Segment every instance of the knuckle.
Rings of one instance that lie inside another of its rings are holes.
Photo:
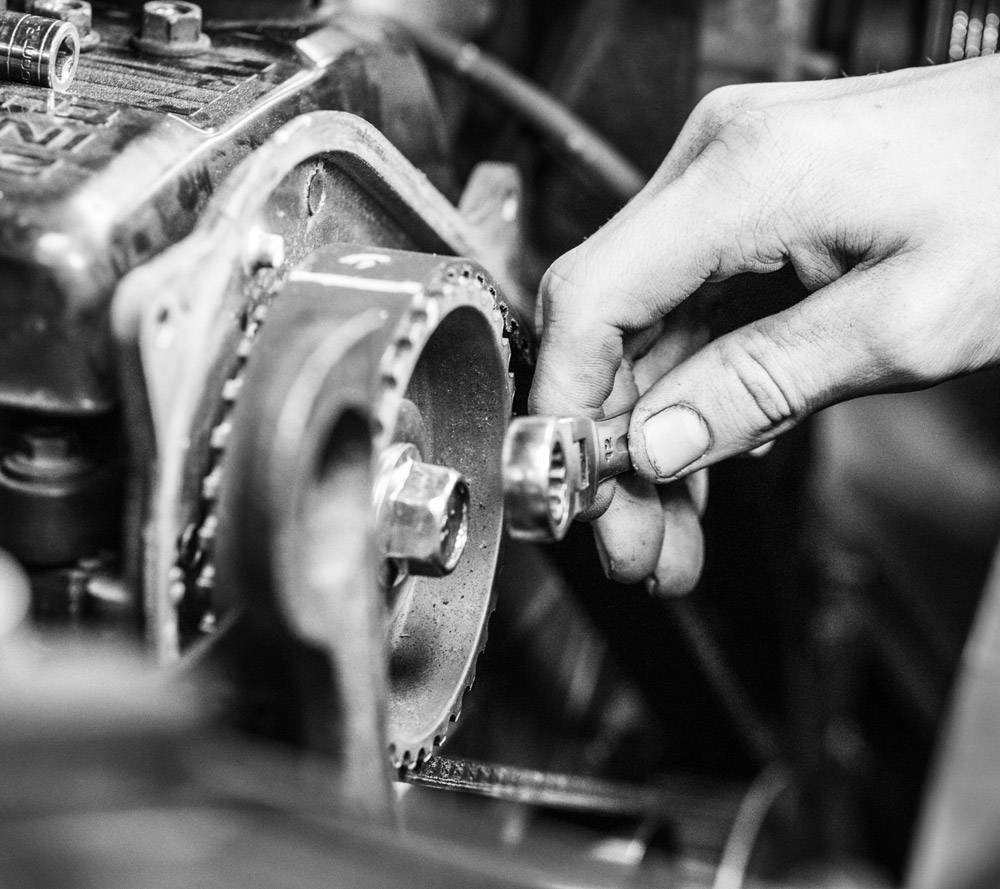
[[[728,85],[711,90],[696,106],[693,114],[696,118],[707,126],[715,128],[723,125],[737,112],[751,101],[752,91],[744,85]]]
[[[892,312],[868,337],[888,378],[896,384],[908,386],[923,386],[936,382],[948,373],[941,359],[940,337],[931,331],[930,319],[922,319],[911,313],[908,317],[899,312]],[[940,327],[933,324],[933,330],[939,332]],[[879,317],[890,313],[879,313]]]
[[[761,107],[742,108],[730,118],[719,134],[719,139],[730,148],[746,148],[756,152],[769,147],[782,145],[782,138],[779,131],[782,129],[781,118],[773,112]]]
[[[570,299],[574,288],[574,263],[568,255],[559,258],[551,265],[544,275],[540,287],[540,291],[547,308],[557,310]]]
[[[788,377],[777,370],[778,364],[774,359],[774,352],[782,348],[772,340],[751,331],[739,341],[719,340],[719,354],[721,363],[729,383],[727,391],[731,393],[733,411],[744,421],[750,420],[752,434],[759,435],[787,425],[795,421],[804,413],[806,406],[796,387]]]
[[[937,297],[939,293],[961,294],[968,284],[968,278],[961,273],[956,277],[944,273],[926,277],[921,268],[910,275],[895,275],[882,288],[881,298],[868,303],[863,313],[857,313],[856,325],[868,362],[878,369],[877,376],[889,384],[909,388],[918,388],[933,384],[961,369],[955,362],[955,355],[968,355],[970,329],[954,299],[944,302]]]
[[[543,278],[541,291],[545,306],[545,337],[557,339],[564,348],[578,347],[584,350],[583,358],[591,357],[600,358],[604,356],[609,339],[617,342],[616,355],[620,361],[622,337],[611,322],[616,315],[615,307],[625,299],[616,295],[608,296],[608,288],[599,285],[600,270],[595,268],[594,258],[584,254],[578,249],[563,256],[550,267]]]
[[[572,254],[567,254],[552,264],[543,277],[540,287],[542,310],[542,329],[546,337],[558,335],[559,337],[574,336],[573,331],[585,321],[585,317],[590,314],[582,303],[581,295],[587,291],[577,283],[582,279],[578,270],[579,264]]]

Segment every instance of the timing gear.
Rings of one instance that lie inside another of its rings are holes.
[[[369,376],[375,389],[369,407],[353,406],[372,425],[375,456],[399,445],[413,446],[428,461],[461,473],[468,485],[467,544],[457,568],[449,576],[423,576],[417,572],[379,571],[378,582],[385,601],[389,659],[386,698],[388,747],[394,767],[415,766],[442,743],[460,711],[465,690],[472,684],[477,658],[485,643],[501,534],[502,492],[499,455],[511,408],[512,386],[508,372],[509,355],[496,289],[481,270],[469,261],[411,253],[340,246],[321,251],[290,275],[258,337],[231,421],[218,520],[220,559],[215,576],[242,577],[235,589],[266,585],[269,577],[283,577],[271,594],[282,600],[324,595],[315,583],[329,555],[303,542],[315,534],[313,496],[293,480],[322,477],[322,468],[305,466],[318,455],[343,448],[336,435],[342,412],[325,413],[311,407],[333,397],[329,392]],[[338,349],[303,352],[297,344],[322,341],[323,334],[356,329],[350,360]],[[247,531],[259,506],[281,513],[276,497],[287,500],[288,523],[278,522],[265,537]],[[345,620],[334,631],[345,638],[364,631]]]

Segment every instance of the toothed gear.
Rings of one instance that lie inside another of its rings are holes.
[[[376,454],[394,442],[409,441],[419,446],[423,459],[448,465],[447,439],[474,434],[474,428],[453,410],[463,386],[474,392],[477,371],[468,336],[460,336],[469,320],[451,323],[472,309],[487,321],[504,373],[492,375],[494,386],[499,385],[507,416],[489,426],[496,459],[472,461],[462,448],[463,474],[497,475],[495,503],[472,486],[473,521],[481,539],[469,541],[463,561],[449,578],[409,577],[402,565],[386,565],[380,576],[389,603],[388,628],[390,659],[387,717],[389,757],[394,768],[414,768],[427,759],[445,740],[474,681],[477,660],[486,643],[488,621],[494,605],[493,583],[502,522],[499,492],[499,448],[514,397],[504,303],[486,272],[470,261],[394,251],[340,247],[324,250],[290,275],[288,287],[372,291],[372,302],[382,299],[395,306],[406,305],[401,311],[385,311],[385,347],[375,369],[376,393],[373,409]],[[227,444],[234,433],[233,415],[244,390],[245,373],[269,310],[263,305],[248,313],[233,370],[221,388],[219,416],[209,437],[211,451],[201,483],[201,502],[197,517],[181,537],[172,576],[173,597],[188,645],[213,632],[220,619],[212,599],[216,579],[213,552],[218,522],[216,508],[220,487],[225,485]],[[426,367],[425,350],[437,333],[448,341],[434,343],[456,353],[451,382],[440,379],[442,368]],[[435,387],[446,383],[447,411],[427,411],[435,402]],[[449,618],[439,616],[454,608],[462,614],[454,620],[465,628],[450,639]],[[286,291],[276,301],[296,298]],[[485,393],[475,390],[474,398],[484,399]],[[433,439],[435,453],[426,452]],[[477,567],[465,570],[470,559]]]
[[[242,387],[245,371],[254,343],[267,314],[268,304],[260,301],[245,312],[241,324],[241,335],[235,350],[235,359],[230,376],[223,383],[219,396],[217,419],[209,435],[209,448],[199,492],[198,503],[194,521],[185,528],[178,543],[176,557],[169,575],[170,595],[176,609],[179,641],[182,650],[216,631],[217,621],[212,602],[215,587],[214,544],[218,525],[217,504],[228,440],[232,427],[232,416]]]
[[[458,307],[477,304],[485,308],[492,316],[494,334],[500,346],[504,368],[509,368],[511,354],[504,323],[505,315],[497,289],[482,270],[467,261],[447,261],[429,282],[427,288],[414,296],[406,317],[401,320],[393,346],[385,353],[380,374],[384,392],[375,412],[383,431],[376,443],[378,450],[390,443],[399,405],[405,399],[410,380],[423,348],[441,319]],[[459,718],[465,695],[474,682],[478,658],[487,643],[489,619],[494,607],[491,590],[488,610],[482,621],[480,633],[468,665],[452,700],[443,708],[432,726],[418,736],[405,736],[394,730],[394,720],[399,715],[389,703],[389,754],[395,768],[416,768],[445,742],[452,725]],[[513,400],[513,375],[506,373],[507,403],[511,407]],[[397,597],[395,625],[400,636],[405,623],[399,620],[400,605]],[[416,584],[415,579],[406,579],[407,583]]]

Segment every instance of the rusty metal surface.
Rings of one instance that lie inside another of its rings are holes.
[[[369,25],[348,32],[348,22],[312,30],[258,33],[230,32],[216,36],[211,50],[193,58],[164,60],[138,54],[128,45],[138,21],[114,10],[98,15],[95,25],[103,37],[99,48],[83,57],[71,92],[54,97],[45,90],[13,84],[0,85],[0,185],[5,199],[0,206],[0,271],[6,283],[0,301],[6,323],[0,333],[0,405],[76,414],[103,412],[118,399],[107,310],[118,278],[188,234],[229,172],[283,124],[299,114],[321,108],[348,109],[385,128],[402,150],[418,163],[439,164],[443,151],[434,127],[426,79],[406,45]],[[406,129],[397,120],[393,83],[400,83],[410,106]],[[420,129],[411,124],[420,114],[428,123]]]

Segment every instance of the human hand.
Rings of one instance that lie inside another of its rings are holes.
[[[710,94],[695,110],[660,170],[639,196],[592,238],[554,263],[542,283],[543,337],[530,404],[536,413],[613,415],[636,401],[630,429],[630,449],[637,476],[608,483],[594,511],[598,548],[608,575],[627,582],[654,575],[662,592],[680,592],[694,584],[702,559],[695,501],[676,484],[654,489],[653,484],[685,479],[723,458],[761,446],[825,405],[866,393],[919,388],[1000,362],[1000,167],[994,159],[1000,140],[1000,59],[991,57],[958,64],[827,82],[728,87]],[[810,294],[797,304],[703,345],[689,338],[686,349],[662,348],[661,329],[681,327],[673,322],[702,284],[742,273],[774,271],[790,263]]]

